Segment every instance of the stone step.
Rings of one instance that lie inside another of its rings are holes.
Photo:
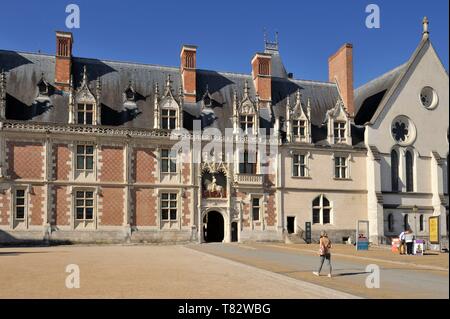
[[[285,238],[286,238],[285,242],[289,244],[304,244],[306,243],[304,239],[299,236],[301,235],[295,234],[287,234]]]

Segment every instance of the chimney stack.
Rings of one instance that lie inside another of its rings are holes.
[[[184,45],[181,52],[181,70],[182,82],[184,97],[184,101],[192,103],[196,103],[196,57],[197,47],[190,45]]]
[[[354,101],[354,95],[353,72],[353,48],[352,44],[346,43],[332,56],[329,59],[329,81],[337,83],[345,106],[347,111],[352,118],[355,114]]]
[[[55,84],[58,89],[67,91],[69,89],[70,83],[72,64],[72,57],[73,37],[72,33],[64,32],[56,31],[56,53],[55,76]]]
[[[258,95],[261,101],[265,102],[269,102],[272,100],[271,93],[271,77],[272,73],[271,66],[271,61],[272,57],[270,54],[262,53],[257,53],[252,60],[252,75],[254,84]]]

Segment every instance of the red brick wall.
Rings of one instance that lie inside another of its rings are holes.
[[[257,94],[258,94],[261,100],[266,101],[270,101],[272,97],[271,96],[271,69],[270,71],[271,65],[271,57],[264,57],[256,56],[252,61],[252,71],[253,79]],[[260,75],[260,67],[261,63],[267,64],[269,69],[269,75]]]
[[[186,185],[190,183],[190,174],[191,172],[190,167],[190,163],[183,163],[182,166],[182,181],[184,185]]]
[[[242,217],[242,221],[243,227],[250,227],[250,203],[246,200],[248,196],[247,195],[249,194],[242,192],[236,192],[236,197],[237,197],[244,201],[243,202],[242,206],[243,212],[242,211],[243,216]]]
[[[14,179],[31,179],[38,180],[43,178],[44,170],[44,155],[43,157],[44,148],[42,144],[29,142],[7,142],[8,158],[8,174]]]
[[[182,81],[185,97],[184,97],[186,102],[190,102],[195,103],[196,101],[196,69],[195,71],[196,65],[196,51],[191,50],[183,48],[181,56],[181,63]],[[187,67],[186,62],[186,55],[191,55],[193,59],[193,66],[190,66],[190,68],[185,68]]]
[[[102,203],[99,207],[100,220],[100,224],[106,226],[119,226],[123,225],[125,212],[124,209],[124,190],[121,188],[108,188],[104,187],[102,190]]]
[[[136,226],[157,226],[157,200],[155,195],[154,197],[154,190],[150,189],[136,189],[133,193],[133,200],[135,208],[135,215],[133,224]]]
[[[44,222],[43,217],[43,208],[45,204],[45,200],[44,197],[45,193],[44,191],[44,187],[40,186],[33,186],[32,188],[33,190],[30,195],[30,201],[31,205],[30,209],[31,219],[31,225],[35,225],[38,226],[43,225]]]
[[[57,180],[64,181],[69,180],[70,170],[71,172],[70,157],[70,150],[68,146],[69,145],[60,144],[56,144],[58,145],[54,145],[55,163],[55,168],[54,175],[56,179]]]
[[[5,190],[5,192],[4,194],[0,194],[0,225],[8,225],[9,223],[9,219],[8,212],[10,208],[10,200],[9,195]]]
[[[105,182],[119,182],[124,180],[124,155],[123,148],[117,147],[103,146],[100,151],[100,164],[99,177],[100,181]]]
[[[55,82],[58,84],[62,84],[56,86],[60,89],[68,90],[68,85],[70,81],[71,71],[71,59],[69,58],[62,57],[58,57],[56,58],[55,69]]]
[[[275,198],[275,194],[273,191],[269,196],[267,206],[266,215],[267,213],[266,225],[269,226],[275,226],[277,217],[276,214],[276,208],[275,203],[276,205]]]
[[[56,211],[54,214],[55,224],[59,226],[69,226],[70,224],[69,196],[71,196],[67,194],[67,187],[63,186],[57,186],[54,193],[55,194],[54,202]]]
[[[190,207],[192,195],[191,196],[191,192],[186,192],[185,194],[185,198],[183,198],[183,208],[182,213],[183,211],[182,218],[182,226],[188,226],[190,225],[191,211]]]
[[[144,149],[135,149],[134,154],[135,163],[134,164],[134,173],[133,171],[134,179],[138,183],[155,183],[155,172],[157,168],[156,158],[155,155],[151,149]]]

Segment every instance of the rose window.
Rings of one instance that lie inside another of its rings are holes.
[[[394,126],[392,130],[393,135],[395,140],[399,142],[404,142],[407,140],[409,131],[408,129],[408,125],[405,123],[399,122],[395,122]]]
[[[408,117],[404,116],[399,116],[392,121],[391,130],[391,134],[396,143],[403,146],[410,145],[415,141],[416,137],[416,129],[413,123]]]

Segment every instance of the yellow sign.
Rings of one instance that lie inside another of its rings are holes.
[[[429,229],[430,243],[433,244],[438,244],[440,243],[439,228],[439,216],[429,217]]]

